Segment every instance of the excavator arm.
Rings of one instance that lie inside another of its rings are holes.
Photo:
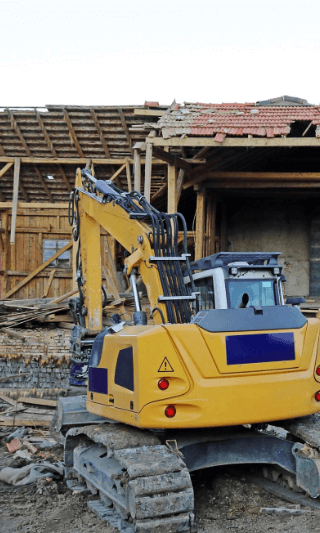
[[[190,301],[196,298],[184,284],[181,263],[186,263],[189,274],[192,280],[186,247],[186,224],[181,214],[167,215],[156,210],[136,191],[125,193],[116,188],[111,181],[98,180],[86,170],[77,169],[75,189],[72,194],[71,221],[74,226],[74,238],[79,244],[76,279],[78,283],[80,295],[80,313],[83,318],[82,323],[90,335],[99,333],[102,329],[101,264],[100,228],[104,228],[109,233],[126,249],[129,255],[125,260],[125,273],[129,275],[135,299],[136,311],[140,312],[138,295],[135,284],[135,269],[139,271],[146,288],[155,323],[159,324],[164,322],[177,323],[190,322],[191,316]],[[179,224],[184,232],[184,254],[178,256],[178,234]]]

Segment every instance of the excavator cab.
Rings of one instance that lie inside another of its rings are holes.
[[[264,253],[260,252],[248,253],[234,253],[221,252],[193,262],[190,266],[193,273],[193,280],[198,296],[198,302],[199,310],[208,309],[232,309],[252,307],[278,306],[284,304],[282,285],[282,266],[278,262],[279,252]],[[187,275],[184,279],[187,286],[192,283]]]

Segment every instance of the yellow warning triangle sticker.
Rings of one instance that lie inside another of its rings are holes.
[[[158,372],[174,372],[174,370],[166,357],[165,357],[160,366],[158,370]]]

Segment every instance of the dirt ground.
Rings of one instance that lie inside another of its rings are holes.
[[[195,511],[197,533],[229,533],[235,531],[271,533],[276,532],[306,533],[320,531],[320,512],[301,507],[302,515],[288,516],[275,516],[261,513],[261,508],[276,508],[297,509],[297,506],[288,503],[266,492],[261,488],[246,480],[246,469],[219,468],[197,473],[193,478],[195,493]],[[16,488],[0,483],[0,533],[83,533],[87,532],[116,533],[115,529],[100,521],[86,506],[87,496],[83,493],[71,493],[63,481],[53,481],[41,480],[34,484],[21,488]],[[12,463],[12,455],[7,452],[4,442],[0,442],[0,469]],[[62,447],[58,446],[47,454],[47,459],[62,458]],[[89,499],[96,499],[94,495]]]

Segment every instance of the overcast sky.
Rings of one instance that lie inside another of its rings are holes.
[[[299,5],[284,1],[277,5],[269,5],[265,2],[233,2],[222,5],[222,1],[168,1],[162,4],[152,0],[111,1],[105,0],[78,1],[72,0],[16,0],[0,1],[1,17],[0,47],[1,87],[0,106],[42,106],[46,104],[91,105],[142,105],[145,100],[169,104],[175,99],[179,102],[253,102],[284,95],[297,96],[316,104],[320,104],[320,34],[319,30],[320,4]]]

